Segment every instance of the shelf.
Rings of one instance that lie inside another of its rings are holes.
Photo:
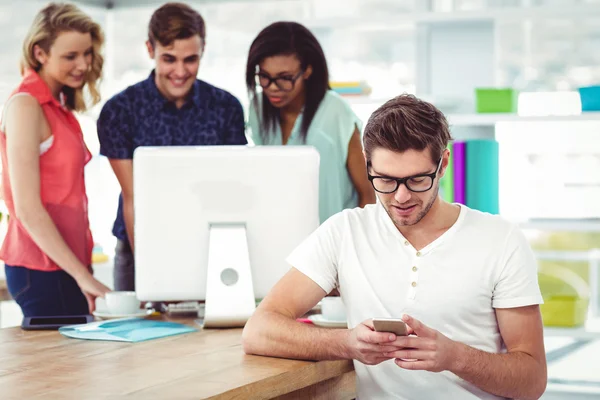
[[[351,105],[367,105],[377,107],[383,104],[394,97],[392,94],[388,97],[374,97],[359,95],[354,96],[342,95],[341,97]]]
[[[600,112],[585,112],[580,114],[566,115],[528,116],[509,113],[490,113],[480,114],[474,113],[470,114],[464,113],[445,113],[446,116],[451,126],[493,126],[498,123],[511,122],[563,122],[586,121],[600,121]],[[352,106],[367,106],[378,107],[382,105],[393,97],[381,97],[355,96],[357,97],[344,96],[343,98]],[[437,106],[443,111],[444,103]]]
[[[551,6],[491,8],[482,10],[441,12],[437,11],[415,12],[400,13],[389,16],[377,16],[314,18],[305,18],[300,21],[310,29],[335,29],[345,29],[402,30],[413,24],[435,24],[458,23],[473,21],[498,21],[543,20],[550,18],[558,18],[563,19],[571,17],[579,17],[584,18],[600,14],[600,4],[585,4],[575,6]]]
[[[585,121],[600,121],[600,112],[585,112],[585,113],[570,115],[531,116],[526,116],[515,114],[448,114],[447,117],[450,125],[457,126],[492,126],[497,123],[508,122],[562,122]]]
[[[544,327],[544,337],[568,337],[576,339],[600,339],[600,318],[589,319],[584,327],[570,328],[566,328]]]
[[[532,220],[519,222],[520,229],[530,229],[552,231],[590,232],[600,232],[600,219],[541,219],[537,220]]]
[[[115,8],[122,9],[134,9],[134,8],[150,6],[158,7],[164,2],[157,0],[138,0],[134,1],[128,0],[78,0],[78,3],[83,5],[111,9]],[[254,0],[202,0],[203,4],[232,2],[248,2]],[[276,0],[261,0],[264,2],[272,2]]]

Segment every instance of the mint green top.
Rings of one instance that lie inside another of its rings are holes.
[[[320,155],[319,210],[319,215],[321,223],[333,215],[347,208],[353,208],[358,206],[358,196],[350,177],[347,168],[348,145],[356,128],[361,131],[361,122],[347,102],[336,93],[330,90],[326,94],[320,104],[308,130],[305,144],[303,141],[300,130],[302,122],[302,113],[298,116],[287,143],[291,145],[309,145],[315,147]],[[260,124],[256,110],[251,101],[248,125],[250,129],[249,138],[256,145],[282,145],[282,135],[281,128],[278,123],[274,133],[270,134],[267,141],[263,141],[260,132]]]

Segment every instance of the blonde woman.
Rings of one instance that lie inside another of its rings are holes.
[[[95,104],[100,100],[97,85],[102,72],[103,59],[99,52],[104,40],[99,25],[73,5],[51,3],[38,13],[24,42],[21,69],[23,80],[6,102],[0,121],[0,149],[4,200],[11,216],[0,257],[4,261],[8,288],[25,316],[83,315],[93,312],[96,297],[103,297],[109,289],[93,277],[90,266],[93,243],[87,213],[87,201],[84,178],[84,166],[92,157],[84,142],[82,131],[72,112],[86,110],[85,96]]]

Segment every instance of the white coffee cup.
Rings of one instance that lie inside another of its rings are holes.
[[[135,291],[113,291],[105,294],[105,300],[108,311],[112,314],[119,315],[123,315],[134,314],[140,310],[140,302],[137,298]]]
[[[321,313],[324,318],[328,320],[335,321],[346,321],[347,319],[345,308],[343,303],[340,297],[334,297],[330,296],[322,299],[321,304]]]

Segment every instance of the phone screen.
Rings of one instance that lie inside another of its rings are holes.
[[[87,318],[84,316],[64,316],[60,317],[32,317],[30,320],[30,325],[34,326],[41,325],[61,325],[80,324],[84,324],[88,322]]]

